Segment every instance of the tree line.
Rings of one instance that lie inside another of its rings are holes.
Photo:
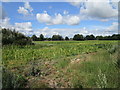
[[[87,40],[120,40],[120,34],[114,34],[110,36],[98,36],[90,35],[86,35],[85,37],[81,34],[76,34],[72,37],[74,38],[70,38],[66,36],[64,39],[61,35],[54,35],[50,38],[45,38],[43,34],[39,34],[41,35],[38,37],[35,35],[34,35],[30,38],[34,41],[46,41],[44,40],[53,41],[60,41],[67,40],[65,41],[72,40],[80,41]]]
[[[38,37],[35,35],[31,36],[33,37],[28,37],[21,33],[14,30],[6,29],[5,28],[1,30],[2,32],[2,44],[4,45],[11,44],[22,45],[33,44],[32,41],[46,41],[44,40],[51,41],[61,41],[66,40],[64,41],[73,40],[79,41],[88,40],[120,40],[120,34],[114,34],[110,36],[100,36],[88,35],[84,37],[84,36],[80,34],[76,34],[72,37],[74,38],[70,38],[66,36],[64,39],[61,35],[54,35],[50,38],[45,38],[43,34],[39,34],[41,35]]]

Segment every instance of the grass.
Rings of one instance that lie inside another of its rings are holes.
[[[30,88],[37,87],[65,87],[86,88],[114,88],[119,87],[118,83],[117,82],[118,77],[119,69],[116,68],[117,54],[117,50],[116,46],[118,41],[99,41],[96,40],[92,41],[43,41],[39,42],[39,41],[34,42],[35,44],[36,45],[21,46],[17,46],[13,45],[3,46],[3,50],[2,54],[3,58],[3,64],[6,69],[8,69],[14,73],[22,76],[26,79],[28,80],[27,88],[28,87],[32,87]],[[31,85],[34,81],[37,85]],[[38,72],[36,71],[39,71],[40,75],[36,75]],[[53,83],[52,85],[49,83]],[[34,74],[36,74],[35,75],[31,75]],[[27,72],[27,77],[26,75]]]
[[[101,54],[100,52],[100,54],[93,57],[92,55],[92,61],[83,62],[82,65],[79,65],[79,70],[75,70],[77,71],[79,76],[83,76],[83,78],[86,78],[85,82],[83,82],[84,87],[88,87],[90,88],[94,87],[105,88],[113,88],[111,87],[115,88],[117,85],[116,86],[117,82],[116,83],[118,75],[117,71],[118,72],[116,68],[115,67],[115,66],[112,62],[109,55],[106,54],[108,53],[103,53]],[[107,79],[106,83],[104,82],[102,84],[102,80],[103,82],[104,80],[104,76],[106,80]],[[76,69],[78,68],[77,66]]]

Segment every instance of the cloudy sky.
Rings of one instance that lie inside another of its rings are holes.
[[[118,32],[118,0],[102,0],[102,3],[101,0],[80,0],[77,2],[72,2],[75,0],[66,0],[66,2],[9,2],[6,0],[6,2],[4,2],[0,3],[0,14],[1,12],[0,19],[0,25],[2,28],[6,28],[15,29],[20,32],[25,34],[26,35],[30,36],[34,34],[38,36],[43,33],[46,37],[50,37],[55,34],[59,34],[63,36],[63,37],[67,36],[69,37],[73,37],[74,34],[80,34],[87,35],[91,34],[98,35],[108,35],[117,34]]]

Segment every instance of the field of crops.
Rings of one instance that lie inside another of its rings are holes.
[[[4,68],[4,73],[7,69],[8,74],[5,73],[3,81],[5,85],[4,87],[15,87],[36,88],[52,88],[54,87],[59,88],[63,87],[68,88],[73,88],[71,87],[78,88],[114,88],[119,87],[118,79],[119,77],[118,72],[119,74],[119,69],[116,68],[116,63],[118,56],[117,48],[118,42],[119,41],[100,41],[95,40],[91,41],[39,41],[33,42],[36,44],[34,45],[21,46],[9,45],[3,46],[2,55],[3,62]],[[9,72],[11,75],[11,77],[8,76]]]

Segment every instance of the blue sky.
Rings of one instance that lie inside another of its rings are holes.
[[[73,37],[73,35],[79,33],[77,34],[89,35],[87,34],[102,35],[110,35],[118,33],[117,27],[118,25],[117,20],[117,16],[118,12],[117,8],[113,8],[114,5],[117,5],[115,4],[110,4],[106,2],[86,2],[85,1],[83,6],[82,3],[84,2],[79,2],[75,3],[71,2],[3,2],[2,5],[2,11],[3,9],[2,18],[3,22],[1,23],[1,27],[12,28],[10,29],[15,29],[20,32],[25,34],[26,35],[30,36],[34,34],[36,34],[38,37],[40,34],[44,34],[46,37],[50,37],[55,34],[59,34],[65,37],[66,36]]]

